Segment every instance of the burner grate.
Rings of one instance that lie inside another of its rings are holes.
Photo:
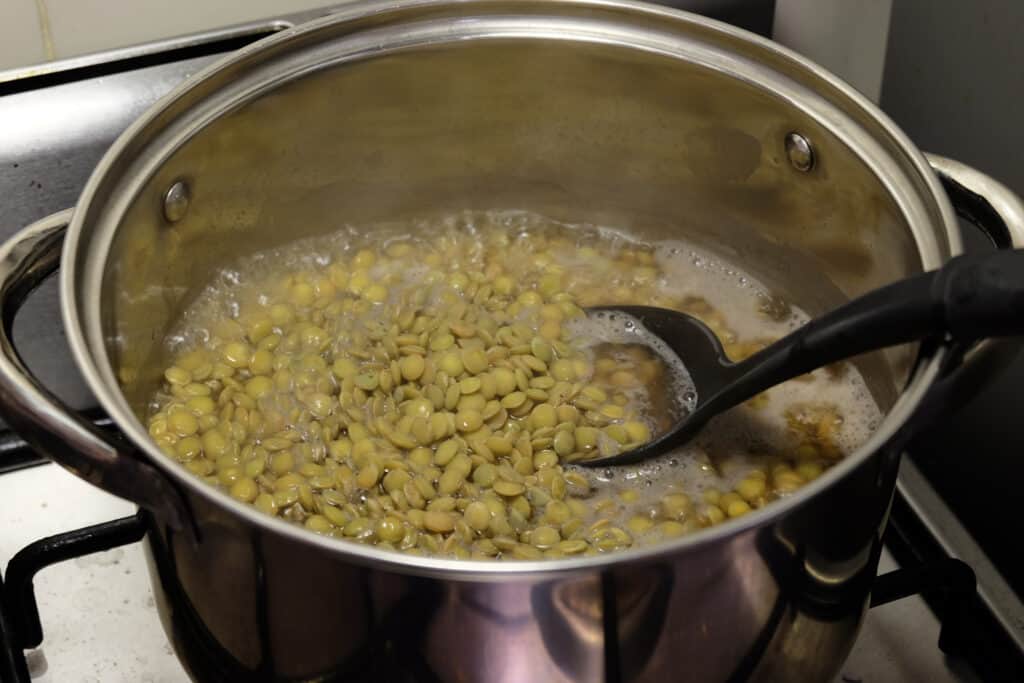
[[[921,519],[898,491],[893,503],[885,539],[887,548],[899,565],[910,568],[918,577],[907,577],[908,585],[903,585],[903,579],[893,579],[887,589],[897,599],[918,592],[929,607],[941,620],[939,647],[947,655],[967,662],[980,679],[986,681],[1024,681],[1024,654],[984,602],[976,589],[973,568],[958,559],[951,558],[925,526]],[[871,606],[886,595],[876,593]]]
[[[33,581],[39,571],[53,564],[141,541],[147,531],[145,522],[140,513],[135,515],[44,538],[25,547],[12,558],[7,567],[6,578],[0,576],[0,680],[15,683],[28,683],[30,679],[23,650],[37,647],[42,643],[43,633],[35,596]]]

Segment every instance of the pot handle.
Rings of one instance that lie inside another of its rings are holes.
[[[33,289],[58,268],[65,235],[73,210],[69,209],[44,218],[20,231],[0,247],[0,403],[0,413],[12,428],[34,448],[81,478],[112,494],[131,501],[152,512],[172,529],[192,535],[191,517],[180,493],[157,469],[135,456],[132,447],[115,436],[104,433],[76,414],[40,384],[24,364],[12,342],[12,332],[15,315]]]
[[[1024,249],[1024,203],[1013,191],[991,177],[963,163],[934,154],[925,154],[926,158],[942,184],[957,214],[982,231],[998,249]],[[960,403],[977,393],[990,379],[1014,361],[1020,350],[1020,341],[1008,339],[983,341],[964,349],[964,362],[956,373],[957,390],[961,392]]]
[[[957,214],[980,229],[999,249],[1024,248],[1024,204],[1016,194],[1004,185],[987,175],[960,162],[933,154],[926,154],[926,158],[937,175],[950,199]]]
[[[941,376],[917,410],[893,440],[894,452],[902,451],[921,433],[947,419],[976,395],[995,377],[1005,370],[1020,354],[1020,342],[1014,339],[989,339],[973,344],[957,344],[941,370]],[[999,249],[1024,249],[1024,204],[1016,194],[1001,183],[973,168],[945,157],[927,154],[927,159],[943,186],[957,214],[980,229]]]

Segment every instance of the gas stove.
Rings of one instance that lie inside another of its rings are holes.
[[[0,681],[176,682],[188,679],[161,629],[139,540],[144,532],[133,505],[107,495],[40,458],[0,424],[0,577]],[[970,532],[961,520],[973,516],[961,497],[945,498],[937,492],[957,472],[946,459],[917,457],[913,452],[903,463],[872,602],[862,631],[837,680],[849,682],[1024,680],[1024,614],[1016,565],[988,558],[1013,556],[1002,546],[993,546],[989,536]],[[34,69],[0,74],[0,239],[52,212],[72,206],[93,167],[117,134],[159,97],[217,57],[258,38],[322,14],[311,12],[72,60]],[[63,336],[54,281],[34,293],[15,326],[15,341],[42,382],[73,407],[87,411],[101,427],[107,423],[75,372]],[[724,17],[764,33],[769,22],[756,13]],[[399,671],[392,680],[421,680],[415,671]]]

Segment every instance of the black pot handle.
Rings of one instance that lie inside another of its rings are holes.
[[[940,371],[940,377],[930,389],[925,399],[891,442],[892,452],[901,452],[910,446],[918,435],[954,415],[959,407],[965,405],[1018,357],[1021,347],[1019,339],[989,339],[973,344],[962,342],[954,344]],[[959,162],[935,155],[926,155],[958,215],[978,228],[1000,249],[1024,249],[1024,204],[1014,192],[985,174]]]
[[[989,176],[960,162],[929,153],[926,158],[941,182],[955,210],[960,217],[972,223],[988,236],[995,246],[1002,249],[1024,248],[1024,204],[1013,191]]]
[[[927,159],[943,186],[957,214],[983,232],[998,249],[1024,249],[1024,202],[1009,188],[987,175],[960,162],[937,155],[927,154]],[[963,355],[962,361],[947,362],[946,373],[952,375],[943,382],[945,391],[932,392],[939,394],[946,393],[955,398],[954,405],[964,405],[994,377],[1004,370],[1016,359],[1021,349],[1020,340],[1010,339],[995,340],[990,339],[971,345],[961,345],[956,355]]]
[[[179,491],[156,468],[137,457],[132,446],[100,431],[76,414],[40,384],[23,363],[11,340],[15,315],[31,291],[58,268],[65,234],[73,211],[69,209],[49,216],[21,230],[0,247],[0,411],[3,418],[32,447],[78,476],[108,492],[133,502],[155,514],[159,520],[173,529],[191,535],[193,530],[187,506]]]

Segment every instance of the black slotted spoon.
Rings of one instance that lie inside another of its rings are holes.
[[[810,322],[738,364],[729,360],[717,336],[697,318],[674,310],[645,306],[612,306],[588,308],[588,312],[620,311],[635,318],[650,332],[661,339],[679,357],[696,387],[697,403],[694,409],[650,442],[615,455],[581,460],[573,464],[591,467],[633,464],[655,457],[688,443],[713,417],[774,386],[828,364],[882,348],[939,336],[962,342],[1024,334],[1024,250],[1004,250],[989,254],[958,256],[939,269],[908,278],[870,292]]]

